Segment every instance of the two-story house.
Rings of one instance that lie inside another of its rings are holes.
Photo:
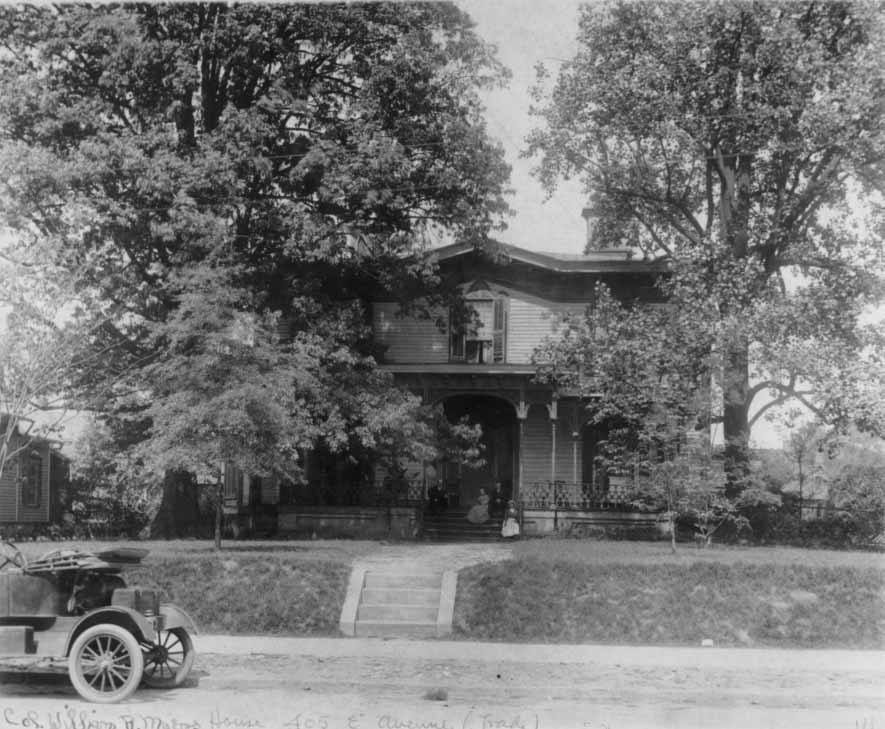
[[[381,354],[380,366],[392,373],[396,382],[421,396],[427,404],[441,405],[450,421],[466,417],[483,428],[484,465],[473,469],[455,463],[411,464],[392,504],[383,491],[382,478],[357,483],[345,461],[319,467],[307,461],[308,483],[289,486],[267,479],[253,479],[231,471],[225,478],[226,505],[231,516],[249,513],[255,529],[257,516],[264,520],[264,531],[298,535],[414,536],[422,533],[422,511],[432,486],[445,491],[449,514],[460,514],[476,501],[481,487],[490,492],[496,486],[520,505],[526,531],[546,532],[571,519],[580,519],[618,503],[618,480],[599,470],[596,444],[605,434],[589,422],[588,401],[574,393],[558,391],[537,381],[533,353],[546,337],[559,336],[563,314],[581,314],[592,304],[596,284],[602,282],[623,300],[656,301],[661,297],[655,283],[666,270],[665,262],[636,259],[628,249],[608,249],[584,255],[561,255],[535,252],[499,243],[493,256],[461,243],[436,250],[440,274],[460,288],[475,314],[464,322],[455,321],[444,312],[430,318],[404,315],[397,303],[380,301],[371,303],[372,323]]]
[[[578,256],[540,253],[500,244],[495,256],[489,256],[466,244],[443,247],[437,253],[441,273],[460,287],[476,315],[467,325],[452,321],[444,331],[431,320],[401,317],[397,304],[378,302],[372,307],[375,335],[386,348],[382,366],[394,374],[396,381],[421,394],[426,403],[441,403],[450,420],[465,416],[482,426],[486,465],[476,468],[444,463],[422,471],[424,486],[429,488],[435,480],[446,493],[449,505],[463,509],[476,501],[481,487],[490,493],[496,483],[524,509],[530,530],[546,531],[564,516],[556,512],[587,512],[617,502],[617,486],[598,468],[596,443],[604,434],[589,422],[588,402],[576,393],[558,391],[537,382],[532,355],[545,338],[559,336],[562,319],[567,313],[580,315],[592,304],[596,283],[603,282],[621,300],[660,301],[656,283],[667,267],[662,261],[636,260],[628,249],[609,249]]]

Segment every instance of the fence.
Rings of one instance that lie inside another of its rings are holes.
[[[629,482],[626,477],[610,476],[607,484],[560,481],[539,481],[526,484],[520,489],[519,499],[521,508],[568,511],[621,510],[631,510]]]

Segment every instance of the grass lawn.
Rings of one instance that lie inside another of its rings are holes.
[[[718,645],[824,648],[885,648],[885,557],[879,554],[796,549],[719,547],[703,550],[682,546],[674,556],[666,543],[606,542],[548,539],[523,541],[515,545],[513,560],[468,568],[459,574],[454,627],[459,638],[535,642],[698,645],[706,638]]]
[[[161,589],[165,600],[173,602],[190,614],[201,632],[231,634],[327,635],[336,633],[352,563],[357,556],[363,556],[376,547],[374,542],[353,541],[265,542],[225,542],[222,552],[215,552],[211,541],[182,540],[178,541],[22,543],[18,546],[29,560],[55,549],[79,549],[89,552],[124,546],[151,550],[142,564],[125,569],[124,576],[128,584]]]
[[[787,548],[719,547],[700,549],[682,545],[674,556],[666,543],[545,539],[528,539],[514,543],[512,560],[467,568],[459,573],[454,625],[456,639],[527,642],[698,645],[706,638],[720,645],[825,648],[885,648],[885,554]],[[346,540],[227,542],[218,554],[209,541],[184,540],[165,542],[96,542],[26,543],[19,546],[30,560],[59,547],[96,552],[108,547],[131,546],[152,551],[142,564],[125,571],[130,584],[157,588],[193,616],[202,632],[236,634],[335,635],[352,564],[381,546],[376,542]]]

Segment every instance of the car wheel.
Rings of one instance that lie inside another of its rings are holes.
[[[146,686],[153,688],[170,688],[180,685],[186,678],[190,672],[194,662],[195,654],[191,637],[184,628],[174,628],[159,633],[158,642],[143,644],[144,656],[144,669],[142,681]]]
[[[78,694],[86,700],[97,703],[112,703],[126,699],[137,689],[143,674],[143,660],[142,651],[137,639],[128,631],[114,624],[99,624],[84,631],[75,641],[68,659],[68,667],[70,679]]]

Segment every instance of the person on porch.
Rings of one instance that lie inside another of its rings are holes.
[[[485,490],[481,488],[477,502],[469,511],[467,515],[467,520],[472,523],[477,524],[482,524],[489,520],[489,503],[490,499]]]
[[[490,512],[491,517],[496,518],[501,518],[504,516],[506,504],[506,498],[500,481],[496,481],[495,484],[493,493],[491,497]]]
[[[504,521],[502,527],[501,536],[506,539],[514,539],[519,536],[520,530],[518,520],[518,512],[514,501],[510,500],[507,504]]]
[[[434,483],[429,490],[429,510],[431,514],[440,514],[446,511],[447,504],[447,497],[445,492],[441,487],[439,483]]]

